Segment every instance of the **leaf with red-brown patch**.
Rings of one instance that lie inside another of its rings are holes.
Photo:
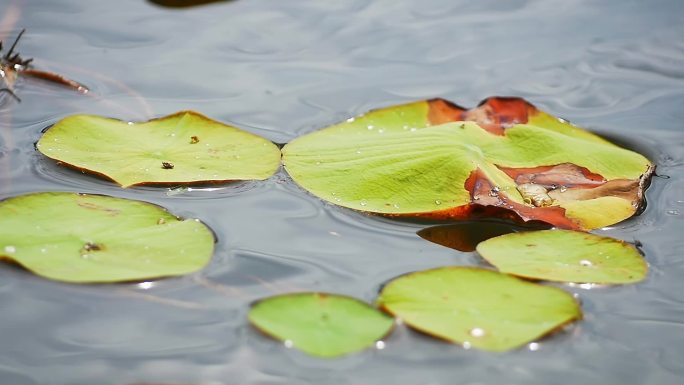
[[[643,191],[653,171],[652,163],[640,154],[621,148],[591,133],[541,111],[521,98],[488,98],[475,108],[466,109],[442,99],[434,99],[377,110],[296,139],[283,148],[283,159],[286,169],[297,183],[318,197],[338,205],[368,212],[394,216],[413,216],[437,219],[468,219],[476,217],[500,217],[525,221],[542,221],[562,228],[587,230],[616,223],[633,215],[643,202]]]

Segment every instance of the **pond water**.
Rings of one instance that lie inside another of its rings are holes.
[[[10,385],[50,384],[54,385],[159,383],[204,385],[235,384],[652,384],[684,384],[684,146],[684,1],[497,1],[390,1],[350,0],[342,2],[239,0],[186,8],[166,8],[148,1],[3,0],[0,6],[0,37],[9,42],[24,28],[28,29],[18,49],[39,68],[58,72],[88,85],[92,92],[86,96],[49,84],[24,79],[16,88],[22,103],[0,95],[0,198],[46,190],[100,193],[155,202],[182,216],[200,218],[216,232],[219,240],[213,262],[199,274],[141,284],[82,286],[50,282],[8,265],[0,265],[0,383]],[[648,206],[642,215],[596,233],[641,243],[651,267],[649,278],[639,285],[605,288],[562,286],[580,298],[586,318],[575,326],[529,347],[503,354],[486,353],[437,341],[398,327],[383,347],[335,360],[314,359],[254,332],[245,321],[250,301],[277,293],[312,290],[349,294],[372,302],[382,283],[399,274],[438,266],[483,264],[473,252],[460,252],[425,241],[416,234],[424,225],[370,217],[324,203],[299,189],[283,171],[265,182],[246,182],[185,191],[160,188],[120,189],[111,183],[60,167],[33,150],[42,129],[69,114],[90,113],[138,121],[189,108],[282,143],[300,135],[373,108],[438,96],[469,106],[490,95],[521,95],[541,108],[646,154],[658,165],[658,173],[647,193]]]

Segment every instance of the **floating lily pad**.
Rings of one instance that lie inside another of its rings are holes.
[[[255,303],[249,313],[249,320],[256,328],[278,340],[284,341],[286,346],[296,348],[314,356],[333,357],[359,351],[369,347],[389,333],[393,326],[393,319],[382,313],[365,303],[353,298],[338,295],[319,293],[295,293],[267,298]]]
[[[554,281],[611,284],[633,283],[643,280],[646,276],[648,267],[644,259],[635,247],[622,241],[581,232],[558,230],[546,230],[502,235],[480,243],[476,250],[489,262],[503,272],[523,277]]]
[[[55,280],[78,283],[112,282],[138,280],[186,274],[202,269],[212,257],[215,242],[213,234],[205,225],[196,220],[181,220],[160,207],[149,203],[105,196],[57,192],[48,192],[25,195],[4,200],[0,204],[0,258],[9,259],[38,275]]]
[[[132,123],[91,115],[74,115],[61,120],[45,132],[37,144],[38,150],[47,156],[68,165],[110,178],[124,187],[139,184],[184,184],[206,182],[220,182],[238,180],[263,180],[274,174],[280,163],[280,151],[273,143],[261,137],[213,120],[194,112],[186,111],[141,123]]]
[[[466,110],[440,99],[413,103],[377,110],[293,140],[283,148],[283,161],[288,172],[299,185],[322,199],[348,208],[386,215],[415,216],[443,219],[462,219],[491,216],[543,221],[562,228],[589,229],[613,224],[631,216],[643,202],[643,191],[652,171],[652,164],[643,156],[612,144],[593,134],[538,110],[520,98],[491,98],[473,110]]]
[[[465,267],[447,267],[408,274],[395,279],[384,287],[378,299],[378,305],[414,329],[448,341],[491,351],[503,351],[515,348],[551,332],[568,323],[581,318],[581,311],[578,304],[570,294],[560,289],[531,283],[508,275],[484,269]]]

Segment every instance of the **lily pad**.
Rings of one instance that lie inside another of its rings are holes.
[[[581,318],[581,311],[578,304],[570,294],[560,289],[531,283],[508,275],[484,269],[467,267],[445,267],[400,276],[386,285],[378,298],[378,305],[414,329],[448,341],[491,351],[503,351],[515,348],[541,337],[568,323]]]
[[[365,303],[353,298],[339,295],[320,293],[296,293],[267,298],[256,302],[252,307],[248,316],[251,323],[264,333],[284,342],[286,346],[299,349],[311,355],[323,357],[334,357],[360,351],[371,346],[390,332],[394,324],[393,319]]]
[[[641,155],[614,145],[595,135],[538,110],[520,98],[491,98],[473,110],[466,110],[441,99],[419,102],[377,110],[293,140],[283,148],[283,161],[288,172],[299,185],[320,198],[344,207],[385,215],[425,217],[439,219],[468,219],[476,217],[501,217],[543,221],[558,227],[574,229],[591,229],[615,223],[630,217],[643,202],[643,191],[653,169],[650,161]]]
[[[643,280],[646,276],[648,268],[647,263],[635,247],[623,241],[581,232],[561,230],[546,230],[502,235],[480,243],[476,250],[489,262],[502,272],[528,278],[554,281],[609,284],[633,283]]]
[[[110,178],[124,187],[140,184],[185,184],[207,182],[221,182],[239,180],[263,180],[273,175],[280,164],[280,152],[276,145],[261,137],[213,120],[192,111],[185,111],[141,123],[132,123],[91,115],[74,115],[63,119],[47,130],[37,144],[37,149],[47,156],[68,165]]]
[[[204,267],[212,256],[215,242],[213,234],[208,227],[196,220],[181,220],[160,207],[149,203],[106,196],[59,192],[46,192],[25,195],[3,200],[0,204],[0,258],[13,261],[36,274],[54,280],[78,283],[87,283],[128,281],[180,275],[196,271]]]

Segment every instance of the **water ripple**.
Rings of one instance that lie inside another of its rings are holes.
[[[0,376],[16,385],[40,383],[117,385],[138,382],[212,384],[335,384],[383,383],[435,385],[453,383],[456,368],[459,383],[557,384],[598,383],[667,385],[682,382],[684,343],[681,339],[683,247],[679,234],[684,216],[684,143],[682,139],[684,59],[682,6],[678,0],[651,2],[530,0],[468,2],[459,0],[310,2],[297,0],[282,2],[229,1],[188,9],[163,9],[146,2],[76,1],[0,1],[0,15],[10,7],[20,13],[17,25],[4,27],[14,32],[27,27],[20,53],[35,58],[36,67],[61,73],[91,87],[89,97],[25,78],[16,85],[23,102],[0,101],[0,198],[33,191],[65,190],[101,193],[149,201],[167,207],[177,215],[200,218],[216,232],[219,240],[213,260],[205,270],[185,277],[134,284],[91,286],[58,284],[2,265],[0,291],[3,316],[0,325],[6,332],[0,351]],[[400,328],[386,340],[386,348],[331,361],[313,359],[253,332],[244,319],[252,299],[297,289],[335,291],[372,301],[381,283],[402,273],[437,266],[480,263],[474,253],[461,253],[422,240],[414,233],[424,224],[366,215],[324,203],[298,188],[282,171],[269,180],[175,190],[147,187],[122,189],[107,181],[56,165],[33,150],[43,128],[70,114],[89,113],[129,120],[142,120],[190,108],[281,142],[375,108],[429,97],[443,97],[470,106],[490,95],[521,95],[552,114],[567,118],[647,155],[669,179],[655,179],[647,192],[648,206],[642,215],[600,231],[616,238],[641,241],[652,272],[640,285],[583,290],[563,287],[581,296],[586,318],[578,326],[503,356],[467,350]]]

